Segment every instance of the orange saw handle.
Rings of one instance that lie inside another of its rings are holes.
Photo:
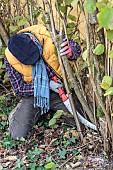
[[[65,93],[62,87],[60,88],[58,88],[59,95],[63,102],[67,100],[68,98]],[[53,81],[57,83],[58,81],[58,80],[57,76],[55,76],[51,79],[53,79]]]

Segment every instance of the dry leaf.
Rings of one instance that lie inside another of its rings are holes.
[[[79,166],[83,163],[79,161],[80,162],[73,163],[71,162],[70,164],[72,168],[80,167]]]

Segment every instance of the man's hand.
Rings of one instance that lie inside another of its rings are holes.
[[[68,39],[64,39],[62,44],[61,45],[60,56],[67,55],[69,57],[71,57],[73,55],[72,52],[71,48],[67,40]]]
[[[56,92],[56,93],[60,93],[58,92],[58,88],[64,87],[63,86],[63,85],[61,81],[60,80],[59,78],[57,84],[55,81],[51,80],[50,83],[50,89]]]

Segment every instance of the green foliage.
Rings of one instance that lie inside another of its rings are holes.
[[[67,11],[67,10],[66,6],[60,6],[60,11],[65,14]]]
[[[111,8],[107,6],[105,7],[99,12],[97,16],[100,27],[104,27],[104,28],[112,30],[113,28],[113,8]]]
[[[18,100],[14,97],[16,96],[7,95],[6,97],[2,95],[1,97],[0,95],[0,105],[1,117],[3,115],[4,117],[4,114],[8,116],[9,114],[14,108],[17,104]]]
[[[66,5],[70,5],[71,4],[73,0],[65,0],[65,3]]]
[[[99,106],[97,109],[97,117],[99,118],[105,116],[103,112],[101,107]]]
[[[76,21],[76,17],[73,15],[69,14],[68,17],[70,20],[75,21]]]
[[[112,59],[113,59],[113,50],[112,50],[108,52],[108,57]]]
[[[1,121],[0,124],[0,130],[3,130],[7,125],[8,124],[7,121]]]
[[[99,11],[101,11],[105,6],[106,8],[106,3],[101,1],[102,2],[97,2],[96,5]]]
[[[104,76],[102,80],[102,81],[101,85],[100,83],[101,87],[102,88],[105,90],[106,90],[111,86],[112,82],[112,78],[109,76]]]
[[[15,170],[22,167],[23,163],[24,162],[20,159],[19,158],[16,162],[16,169]]]
[[[82,54],[82,57],[85,62],[87,60],[88,52],[86,49]]]
[[[67,26],[69,28],[74,28],[75,27],[75,23],[71,22],[72,23],[68,23]]]
[[[46,169],[50,169],[54,167],[55,165],[55,163],[54,162],[50,162],[48,163],[44,166]]]
[[[62,148],[63,149],[59,149],[58,156],[63,159],[67,158],[66,157],[66,151],[67,153],[66,149]]]
[[[41,151],[38,149],[38,145],[36,145],[34,149],[35,150],[29,150],[27,157],[29,160],[34,161],[36,160],[36,156],[39,155],[40,155]]]
[[[104,51],[104,45],[102,44],[98,44],[94,50],[93,53],[97,55],[101,55]]]
[[[107,30],[107,38],[109,41],[113,40],[113,30]]]
[[[77,144],[77,142],[76,137],[74,137],[70,138],[70,139],[66,141],[65,147],[69,146],[67,145]]]
[[[96,9],[96,4],[93,0],[89,0],[85,2],[84,3],[84,7],[85,11],[87,11],[89,13],[93,13]]]
[[[109,95],[113,95],[113,87],[109,87],[111,88],[107,89],[104,95],[105,96]]]
[[[62,110],[58,110],[53,117],[49,122],[49,126],[52,126],[56,124],[57,120],[58,119],[63,115],[63,111]]]
[[[56,120],[57,119],[53,118],[49,121],[49,126],[52,126],[56,124]]]
[[[16,147],[16,143],[10,138],[10,133],[9,132],[5,132],[5,137],[3,141],[1,141],[3,148],[7,149],[8,150],[12,149],[15,145]]]
[[[35,162],[34,163],[30,163],[28,166],[29,169],[31,170],[35,170],[37,166]]]

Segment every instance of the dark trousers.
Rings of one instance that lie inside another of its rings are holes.
[[[10,119],[9,126],[9,130],[11,134],[11,138],[15,140],[18,139],[20,139],[22,137],[26,137],[34,125],[38,120],[41,115],[40,110],[39,108],[34,108],[33,105],[34,101],[33,96],[31,97],[22,97],[21,101],[19,103],[13,111],[12,113],[13,113]],[[52,91],[51,90],[50,97],[50,109],[54,110],[52,111],[63,110],[65,112],[69,112],[62,101],[58,94]],[[76,96],[74,94],[74,101],[78,111],[81,112],[82,108]]]

